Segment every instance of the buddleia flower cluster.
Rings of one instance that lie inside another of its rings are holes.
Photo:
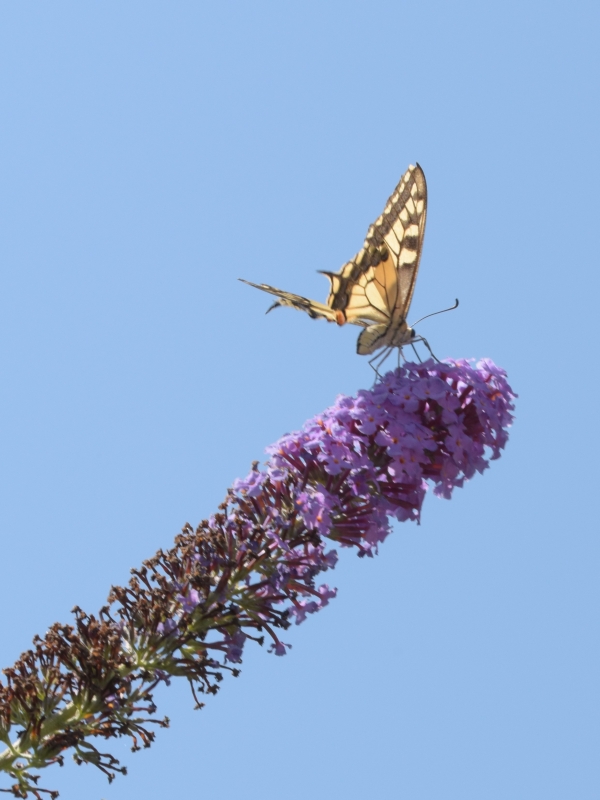
[[[502,370],[487,359],[476,364],[466,361],[411,363],[386,374],[371,390],[359,391],[355,397],[342,396],[328,409],[267,449],[268,459],[261,469],[256,461],[246,479],[236,481],[216,514],[194,528],[186,524],[171,550],[159,552],[135,571],[127,587],[113,587],[106,606],[93,616],[76,607],[73,625],[56,624],[8,669],[0,686],[0,737],[7,747],[0,757],[0,767],[9,777],[10,785],[1,790],[19,797],[59,796],[56,791],[39,787],[37,769],[61,763],[69,751],[78,763],[92,763],[111,779],[127,770],[115,757],[95,745],[102,739],[129,736],[134,751],[152,744],[156,726],[167,727],[168,718],[158,720],[152,694],[157,685],[181,676],[187,679],[198,708],[204,695],[216,693],[225,673],[238,674],[246,642],[268,643],[270,651],[282,656],[290,645],[281,638],[292,623],[298,624],[328,604],[337,592],[320,578],[337,562],[336,546],[355,548],[359,556],[372,556],[392,530],[391,521],[419,520],[427,486],[444,498],[499,456],[506,443],[515,397]]]

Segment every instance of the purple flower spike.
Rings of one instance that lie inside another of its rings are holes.
[[[270,454],[265,473],[253,473],[241,483],[242,493],[249,495],[248,485],[261,486],[261,491],[252,494],[266,518],[266,509],[276,503],[279,510],[283,496],[273,492],[273,482],[286,486],[287,521],[291,527],[298,525],[346,545],[354,545],[361,549],[383,540],[389,532],[388,517],[419,520],[427,480],[433,483],[437,494],[450,498],[453,489],[488,466],[488,458],[497,458],[507,439],[506,427],[511,424],[514,396],[504,372],[487,359],[474,366],[467,360],[438,363],[431,360],[421,364],[410,363],[388,374],[371,390],[360,391],[356,398],[340,396],[333,407],[306,423],[301,431],[288,434],[266,450]]]
[[[506,443],[515,399],[504,372],[490,361],[407,364],[385,375],[371,390],[359,391],[356,397],[339,396],[334,405],[267,449],[269,458],[262,472],[256,463],[247,478],[236,481],[217,513],[194,529],[187,524],[168,552],[160,551],[136,570],[127,587],[114,587],[98,618],[75,609],[75,627],[55,624],[11,668],[3,670],[6,681],[0,684],[0,727],[9,746],[0,756],[0,769],[9,774],[13,796],[41,798],[36,776],[29,769],[62,762],[65,749],[75,749],[75,761],[92,763],[110,777],[126,771],[111,754],[94,748],[91,739],[130,736],[134,750],[153,742],[152,723],[166,728],[168,720],[154,720],[153,688],[175,676],[187,677],[198,706],[203,706],[197,694],[215,694],[226,670],[236,676],[247,640],[270,642],[270,651],[282,657],[290,646],[279,639],[281,631],[321,610],[337,593],[317,578],[336,566],[337,554],[330,543],[356,548],[359,556],[372,556],[391,531],[390,519],[418,521],[429,483],[437,496],[445,498],[499,456]]]

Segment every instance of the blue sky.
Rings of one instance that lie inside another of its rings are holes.
[[[400,524],[373,561],[345,554],[330,581],[340,592],[331,606],[288,634],[294,650],[284,659],[248,649],[242,674],[197,713],[185,686],[173,686],[157,699],[173,724],[147,753],[120,752],[131,773],[110,786],[90,768],[53,769],[43,779],[65,798],[202,797],[279,799],[476,800],[598,798],[598,667],[597,378],[599,121],[598,5],[590,2],[363,2],[55,2],[4,3],[0,10],[0,357],[2,366],[0,515],[4,562],[2,664],[7,666],[55,620],[67,621],[75,603],[93,613],[103,604],[111,584],[127,582],[130,568],[169,544],[186,520],[194,524],[214,511],[231,482],[273,441],[344,394],[371,385],[370,368],[354,351],[355,333],[284,309],[265,317],[270,299],[236,281],[239,276],[324,300],[328,284],[315,270],[336,270],[353,254],[407,165],[419,160],[429,180],[428,229],[411,319],[447,306],[460,297],[460,309],[419,326],[441,357],[490,357],[505,368],[519,397],[512,437],[503,458],[448,501],[427,497],[421,526]]]

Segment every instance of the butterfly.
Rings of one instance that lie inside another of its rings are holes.
[[[369,228],[362,249],[337,272],[321,271],[330,280],[330,291],[325,305],[265,284],[257,284],[241,279],[245,283],[277,296],[277,300],[266,313],[279,306],[289,306],[304,311],[312,318],[322,318],[340,325],[348,323],[364,327],[357,340],[357,353],[361,355],[376,354],[374,360],[384,350],[384,359],[394,349],[419,341],[427,342],[408,325],[406,319],[414,291],[424,238],[427,204],[427,186],[422,168],[418,164],[409,166],[388,201],[381,215]]]

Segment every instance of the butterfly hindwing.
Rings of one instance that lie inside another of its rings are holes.
[[[268,312],[279,306],[289,306],[306,312],[312,318],[324,318],[331,322],[336,322],[336,313],[330,307],[318,302],[310,300],[301,296],[286,292],[265,284],[256,284],[243,279],[239,279],[240,281],[274,295],[279,299],[266,311]]]
[[[352,261],[347,263],[339,273],[325,273],[331,282],[331,288],[327,303],[332,309],[342,313],[345,322],[352,322],[362,319],[372,322],[383,322],[392,318],[388,310],[394,306],[396,298],[396,281],[395,268],[389,257],[389,253],[371,247],[363,249]]]

